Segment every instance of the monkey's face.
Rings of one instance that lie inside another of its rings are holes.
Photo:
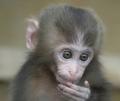
[[[93,57],[94,53],[92,49],[87,47],[82,47],[72,44],[74,45],[69,44],[71,45],[66,44],[68,45],[62,45],[58,47],[55,51],[54,57],[55,59],[56,65],[57,65],[55,69],[56,69],[55,75],[58,82],[64,83],[69,82],[75,83],[80,80],[88,64],[89,64]]]

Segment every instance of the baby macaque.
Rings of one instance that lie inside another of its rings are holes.
[[[102,67],[99,61],[99,56],[101,45],[103,29],[100,21],[96,17],[96,16],[93,12],[83,8],[79,8],[69,5],[57,5],[46,8],[40,14],[34,18],[28,20],[28,24],[26,36],[26,40],[27,46],[31,51],[26,61],[19,72],[14,81],[13,86],[12,101],[110,101],[109,98],[108,84],[102,73],[100,68]]]

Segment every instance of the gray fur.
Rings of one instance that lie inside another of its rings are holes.
[[[102,36],[103,32],[103,28],[100,19],[99,21],[97,16],[96,18],[96,14],[92,12],[91,14],[91,10],[86,9],[82,8],[73,7],[69,5],[57,5],[59,6],[55,6],[49,7],[42,12],[38,18],[39,20],[40,18],[40,30],[42,34],[44,34],[48,33],[48,35],[51,29],[51,26],[57,27],[55,28],[65,37],[67,41],[72,43],[72,42],[77,39],[75,38],[79,35],[76,34],[83,34],[84,38],[83,40],[85,45],[92,47],[93,47],[98,50],[100,50],[97,48],[100,48],[101,44]],[[41,37],[41,34],[40,35]]]
[[[69,5],[57,5],[48,8],[42,11],[42,12],[37,18],[39,21],[38,40],[38,44],[35,50],[33,50],[32,54],[31,52],[27,60],[22,67],[15,80],[14,81],[12,89],[13,93],[12,94],[12,101],[44,101],[40,98],[39,94],[48,94],[44,96],[49,96],[49,97],[53,96],[55,99],[52,101],[68,101],[67,98],[61,97],[61,96],[56,90],[56,85],[57,83],[53,74],[50,69],[50,66],[55,66],[54,60],[51,54],[48,54],[55,48],[53,44],[59,45],[59,41],[56,41],[60,39],[61,36],[66,39],[64,40],[69,43],[74,43],[78,37],[79,33],[79,36],[83,36],[83,44],[92,48],[95,49],[94,52],[98,53],[98,54],[96,54],[91,62],[88,66],[80,82],[79,81],[79,85],[83,85],[85,80],[87,79],[90,83],[90,85],[92,93],[90,97],[87,101],[110,101],[108,95],[109,93],[107,81],[104,78],[102,73],[100,69],[101,68],[101,64],[99,62],[98,58],[99,52],[98,51],[100,47],[99,47],[101,44],[99,40],[102,40],[101,34],[103,32],[100,26],[99,22],[94,15],[94,14],[85,9],[81,8],[77,8]],[[53,40],[52,36],[57,36],[58,34],[58,38]],[[45,93],[41,91],[46,90],[46,93]],[[48,37],[48,35],[50,36],[52,37]],[[47,100],[49,99],[44,99]]]

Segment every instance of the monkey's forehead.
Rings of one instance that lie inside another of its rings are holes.
[[[87,50],[92,51],[92,48],[88,47],[89,46],[85,46],[81,44],[78,44],[80,45],[73,43],[74,44],[70,43],[72,44],[68,43],[63,43],[65,44],[60,44],[59,47],[55,48],[56,51],[60,51],[66,49],[71,49],[72,51],[72,49],[80,52],[81,51]]]
[[[61,6],[49,7],[49,8],[44,10],[40,17],[40,29],[43,34],[46,34],[48,41],[53,44],[57,43],[62,40],[62,41],[66,41],[70,43],[83,43],[91,45],[91,46],[95,44],[99,32],[98,25],[96,18],[95,19],[94,14],[91,13],[85,9],[81,8],[77,8],[69,5],[63,5]],[[58,40],[60,41],[57,41]]]
[[[56,27],[52,26],[51,26],[47,29],[48,31],[43,35],[46,37],[42,38],[46,41],[43,41],[47,44],[45,45],[53,46],[53,48],[59,46],[61,44],[73,44],[75,47],[75,45],[79,47],[79,48],[84,46],[85,47],[89,47],[94,46],[94,45],[96,42],[97,37],[96,33],[89,33],[81,32],[81,31],[80,29],[76,29],[76,31],[72,32],[63,32],[59,31]]]

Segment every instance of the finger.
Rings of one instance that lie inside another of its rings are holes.
[[[68,93],[73,96],[78,97],[84,99],[88,99],[88,98],[90,94],[87,92],[83,92],[77,91],[68,87],[63,85],[59,85],[60,90],[64,92]]]
[[[73,100],[78,101],[85,101],[85,99],[71,95],[70,93],[64,92],[62,94]]]
[[[89,88],[90,86],[89,82],[88,82],[86,79],[84,83],[85,85],[85,86]]]
[[[64,85],[61,84],[58,86],[61,91],[66,92],[67,92],[74,95],[79,96],[79,92],[74,90],[75,89],[72,89]]]
[[[67,83],[67,84],[70,88],[80,92],[87,92],[89,95],[90,92],[88,87],[86,88],[87,87],[82,87],[71,83]]]

